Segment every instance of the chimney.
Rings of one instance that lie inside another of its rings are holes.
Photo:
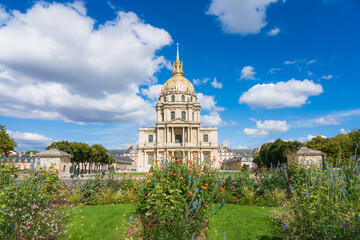
[[[130,143],[127,144],[128,148],[130,148],[132,144]]]

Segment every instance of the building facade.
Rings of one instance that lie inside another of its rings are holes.
[[[156,127],[145,127],[139,129],[139,142],[137,150],[137,162],[136,167],[137,171],[149,171],[149,170],[154,159],[167,159],[171,156],[178,157],[179,152],[184,160],[195,158],[199,162],[209,162],[214,158],[218,159],[218,132],[216,127],[202,127],[200,120],[200,111],[201,107],[198,101],[197,95],[193,86],[190,81],[185,78],[182,66],[183,64],[179,59],[179,50],[177,47],[177,56],[176,60],[173,64],[174,68],[172,74],[173,75],[163,86],[156,107]]]

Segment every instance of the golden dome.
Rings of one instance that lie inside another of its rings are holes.
[[[177,58],[175,62],[173,63],[174,69],[172,73],[173,77],[172,77],[166,81],[166,82],[163,86],[161,92],[161,94],[173,92],[178,92],[176,91],[182,92],[195,93],[194,87],[193,86],[191,82],[183,76],[182,63],[179,59],[179,47],[177,47]]]

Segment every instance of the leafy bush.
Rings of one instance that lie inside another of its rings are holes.
[[[358,209],[356,209],[359,199],[351,194],[355,189],[359,190],[359,162],[355,162],[351,165],[346,167],[334,168],[328,163],[324,169],[312,168],[308,168],[296,165],[289,165],[290,169],[296,173],[304,171],[304,177],[299,181],[292,181],[291,184],[296,183],[291,186],[294,197],[285,210],[276,213],[276,220],[283,229],[287,237],[291,239],[359,239],[360,233],[360,214]],[[294,176],[301,177],[295,174]]]
[[[217,171],[210,166],[204,165],[198,165],[191,161],[185,162],[181,159],[178,160],[164,161],[159,162],[156,160],[151,174],[148,174],[146,178],[137,188],[138,198],[136,199],[137,209],[137,218],[135,222],[137,225],[141,224],[141,227],[137,227],[142,239],[189,239],[196,236],[208,225],[211,215],[224,206],[224,201],[216,207],[214,203],[220,199],[224,190],[223,182],[218,179]]]
[[[23,174],[20,178],[20,171],[18,166],[2,155],[0,162],[0,218],[0,239],[54,239],[65,233],[63,231],[65,224],[68,219],[72,208],[65,208],[63,207],[66,202],[67,186],[58,181],[58,171],[51,167],[48,169],[40,168],[28,173],[27,175]]]
[[[83,196],[82,200],[85,204],[92,205],[96,205],[101,204],[100,197],[101,190],[103,189],[104,185],[103,179],[102,179],[100,175],[96,174],[94,178],[87,180],[81,187],[81,191]]]

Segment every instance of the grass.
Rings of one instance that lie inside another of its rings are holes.
[[[224,208],[215,215],[211,220],[209,229],[206,231],[207,239],[211,240],[224,239],[224,234],[227,239],[237,239],[235,240],[246,239],[248,240],[255,239],[269,240],[282,239],[280,230],[271,220],[269,216],[274,208],[266,207],[245,206],[229,204],[226,204]],[[126,204],[120,205],[86,206],[77,207],[79,214],[72,221],[69,225],[69,232],[72,239],[97,239],[101,240],[124,239],[122,235],[126,230],[126,227],[129,221],[129,217],[132,216],[136,205]]]
[[[68,228],[70,236],[70,239],[94,239],[101,240],[124,239],[122,235],[126,230],[127,225],[129,221],[129,217],[132,216],[135,209],[135,205],[129,204],[124,204],[120,205],[110,205],[88,206],[81,206],[77,208],[78,215],[73,218]]]
[[[279,229],[274,222],[271,221],[270,217],[271,211],[275,209],[270,207],[263,207],[249,206],[228,204],[222,209],[211,219],[209,229],[206,231],[207,239],[211,240],[224,239],[234,239],[239,240],[244,239],[248,240],[252,239],[269,240],[282,239],[280,227]]]

